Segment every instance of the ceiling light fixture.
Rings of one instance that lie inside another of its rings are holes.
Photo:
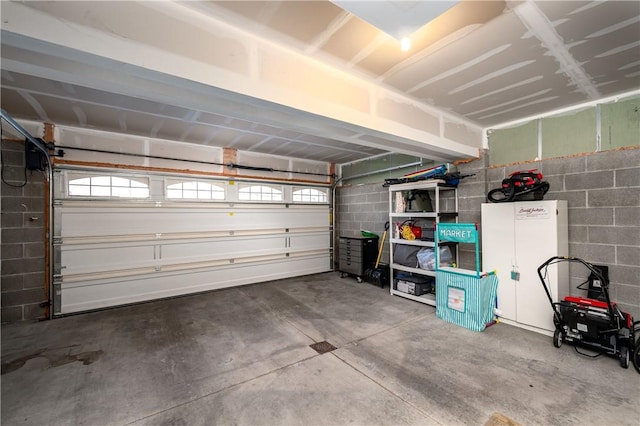
[[[399,41],[402,51],[408,51],[411,47],[410,35],[414,33],[439,16],[458,4],[461,0],[430,0],[426,1],[390,0],[330,0],[336,5],[369,23]]]
[[[404,52],[408,51],[411,47],[411,41],[409,37],[403,37],[401,40],[401,50]]]

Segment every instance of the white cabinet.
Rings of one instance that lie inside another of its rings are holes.
[[[399,274],[409,274],[415,277],[429,277],[435,279],[435,271],[420,268],[415,265],[410,266],[394,262],[394,258],[397,251],[402,250],[419,249],[425,247],[434,247],[433,235],[435,224],[441,221],[458,222],[458,208],[457,187],[445,184],[443,180],[427,180],[389,186],[390,259],[390,294],[403,297],[434,306],[436,302],[435,297],[435,281],[432,290],[425,294],[416,291],[418,284],[414,287],[397,287],[395,279]],[[395,231],[396,225],[409,221],[414,222],[421,230],[421,236],[413,240],[404,239]],[[457,247],[453,246],[452,251],[456,260]],[[424,194],[424,199],[415,199],[417,194]]]
[[[568,256],[568,233],[567,202],[562,200],[481,204],[482,257],[483,270],[496,270],[499,279],[497,299],[498,309],[503,322],[546,334],[550,334],[555,328],[553,324],[553,311],[538,275],[537,268],[552,256]],[[569,291],[568,262],[563,262],[548,267],[548,283],[554,302],[561,300]]]

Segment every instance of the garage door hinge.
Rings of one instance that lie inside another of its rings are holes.
[[[54,200],[53,205],[56,206],[62,206],[63,204],[62,200]]]
[[[54,274],[53,279],[53,284],[59,284],[63,283],[63,276]]]
[[[55,245],[59,245],[63,243],[63,239],[60,237],[54,237],[53,240],[53,244]]]

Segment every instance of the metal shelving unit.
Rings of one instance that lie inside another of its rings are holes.
[[[396,288],[395,276],[402,272],[414,275],[433,277],[435,280],[435,271],[402,265],[394,262],[394,252],[399,244],[417,247],[435,247],[434,241],[426,239],[407,240],[402,238],[395,231],[397,224],[410,220],[427,225],[424,229],[435,228],[435,224],[442,221],[453,222],[458,222],[458,202],[457,187],[445,184],[443,180],[426,180],[422,181],[389,186],[389,207],[390,239],[389,237],[390,251],[390,294],[435,306],[435,293],[430,293],[419,296],[400,291]],[[431,202],[431,208],[420,211],[407,211],[407,203],[400,201],[407,199],[406,195],[413,191],[427,191]],[[457,245],[454,249],[455,260],[457,258]]]

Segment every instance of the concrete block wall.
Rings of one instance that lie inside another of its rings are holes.
[[[490,189],[499,187],[501,180],[513,171],[533,169],[540,170],[551,187],[545,199],[567,199],[569,211],[569,256],[581,258],[590,263],[609,266],[610,294],[623,310],[640,320],[640,146],[630,148],[500,167],[489,167],[489,154],[485,151],[479,159],[459,164],[458,168],[461,173],[474,173],[474,176],[463,179],[459,186],[459,222],[480,222],[480,205],[486,201],[486,194]],[[364,229],[381,230],[386,220],[387,204],[387,190],[381,182],[363,185],[339,187],[337,192],[336,235],[343,231]],[[470,269],[474,267],[473,249],[461,246],[459,266]],[[577,265],[571,265],[570,270],[572,289],[586,279],[586,271]],[[383,257],[388,263],[388,247],[384,247]]]
[[[387,188],[384,188],[381,182],[372,184],[362,184],[338,187],[336,195],[336,205],[334,215],[336,219],[334,246],[335,250],[334,267],[337,271],[338,247],[338,239],[340,235],[348,235],[359,234],[361,230],[366,230],[379,235],[381,241],[383,236],[384,226],[388,219],[388,213],[389,197]],[[389,245],[385,243],[380,262],[388,263],[389,255]]]
[[[0,212],[1,216],[0,249],[1,260],[0,269],[0,287],[1,319],[2,323],[42,318],[45,310],[39,304],[45,300],[45,199],[45,175],[38,171],[33,172],[27,171],[26,185],[20,187],[25,181],[25,143],[2,140],[2,171],[3,181],[0,188]]]

